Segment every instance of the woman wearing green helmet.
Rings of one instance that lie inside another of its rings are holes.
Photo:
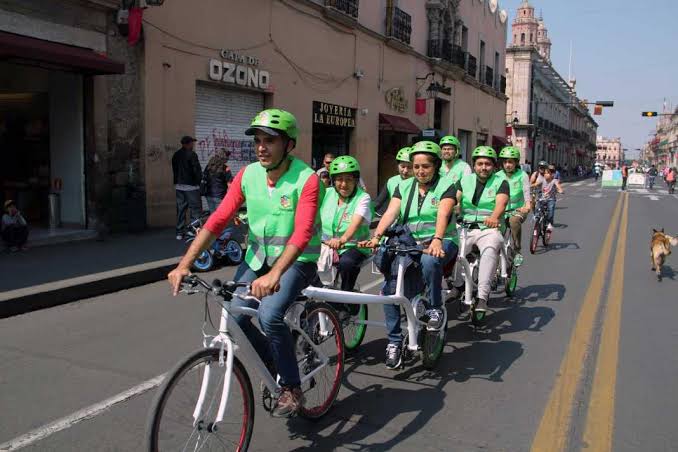
[[[505,179],[495,174],[497,155],[494,149],[488,146],[480,146],[475,148],[472,154],[474,173],[463,177],[457,185],[457,198],[460,199],[462,220],[470,225],[465,244],[468,250],[475,245],[479,248],[481,257],[479,265],[478,280],[478,299],[474,313],[476,321],[483,321],[488,308],[487,304],[491,289],[491,283],[496,271],[499,253],[504,244],[503,237],[499,230],[503,223],[503,217],[509,198],[509,186]]]
[[[375,209],[379,214],[383,214],[385,211],[396,187],[403,181],[412,177],[412,165],[409,158],[410,147],[403,147],[396,153],[396,160],[398,163],[398,174],[389,178],[377,197],[374,201]]]
[[[499,157],[502,161],[503,169],[497,174],[508,182],[510,191],[509,201],[506,211],[512,235],[513,247],[515,253],[514,262],[518,267],[523,261],[523,257],[521,253],[521,246],[522,224],[525,220],[532,207],[532,199],[530,187],[530,176],[521,169],[518,164],[520,159],[521,154],[520,149],[512,146],[506,146],[500,152]]]
[[[373,214],[370,195],[359,186],[360,174],[360,165],[354,157],[345,155],[335,158],[330,165],[329,172],[332,179],[333,187],[328,189],[322,202],[320,212],[322,224],[323,243],[339,253],[338,272],[341,278],[341,290],[352,291],[361,268],[361,264],[368,254],[368,250],[343,247],[350,241],[363,241],[369,238],[369,227]]]
[[[395,189],[387,210],[381,219],[371,240],[362,244],[369,247],[376,247],[387,229],[397,221],[408,226],[412,236],[417,242],[428,246],[421,258],[421,269],[423,278],[426,283],[428,303],[426,312],[429,326],[437,329],[443,322],[442,299],[442,279],[444,266],[456,257],[457,247],[452,239],[456,233],[455,224],[450,221],[456,201],[455,194],[450,179],[439,176],[439,170],[442,163],[438,144],[430,141],[421,141],[414,145],[409,154],[413,167],[414,177],[400,183]],[[391,369],[397,368],[401,363],[402,340],[400,322],[400,308],[396,305],[384,305],[385,318],[389,341],[386,351],[386,366]],[[383,290],[383,295],[390,295],[394,293],[393,275],[384,273],[386,283]]]

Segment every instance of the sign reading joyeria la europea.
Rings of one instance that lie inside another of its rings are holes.
[[[349,128],[355,128],[356,109],[354,108],[331,104],[323,102],[313,101],[313,123],[318,124]]]

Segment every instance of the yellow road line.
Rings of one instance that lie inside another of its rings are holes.
[[[581,377],[588,347],[591,341],[595,318],[599,306],[612,247],[612,242],[617,230],[622,204],[621,195],[617,201],[605,238],[602,249],[598,257],[590,283],[586,293],[565,355],[562,361],[546,407],[531,447],[531,452],[556,452],[564,450],[571,424],[572,411],[575,397]]]
[[[588,408],[585,431],[583,439],[589,450],[600,452],[612,451],[615,402],[615,394],[617,374],[622,301],[623,293],[625,252],[628,223],[628,195],[626,195],[624,205],[618,240],[616,248],[610,288],[607,302],[603,327],[592,388]]]

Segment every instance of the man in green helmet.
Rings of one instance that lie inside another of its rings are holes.
[[[459,157],[460,151],[460,143],[457,137],[450,135],[440,138],[441,155],[443,160],[443,164],[440,171],[441,176],[446,176],[450,177],[453,184],[456,184],[464,175],[468,175],[472,173],[471,167]]]
[[[510,198],[506,211],[506,215],[509,216],[509,223],[511,231],[514,251],[515,251],[514,262],[518,266],[523,262],[523,257],[521,253],[521,242],[522,224],[525,220],[532,207],[532,200],[530,186],[530,176],[518,167],[521,153],[519,149],[512,146],[507,146],[500,151],[499,158],[501,158],[503,169],[497,174],[507,180],[510,190]]]
[[[466,242],[466,249],[470,250],[473,245],[477,246],[480,251],[480,258],[478,278],[478,299],[475,310],[476,319],[482,322],[488,309],[488,301],[491,289],[491,281],[495,274],[501,249],[504,243],[500,228],[503,224],[504,213],[509,200],[510,191],[508,182],[503,178],[495,173],[497,154],[490,146],[480,146],[475,148],[472,154],[474,173],[463,177],[457,184],[457,198],[460,203],[462,221],[471,223]]]
[[[298,366],[291,333],[284,321],[285,312],[302,290],[310,285],[317,277],[317,264],[321,242],[318,210],[324,191],[315,172],[301,160],[289,155],[295,146],[298,135],[297,122],[293,115],[283,110],[271,109],[260,111],[244,134],[254,136],[255,150],[258,161],[247,166],[238,173],[230,186],[226,196],[217,209],[210,217],[176,268],[168,276],[174,295],[178,293],[183,277],[187,276],[192,263],[203,250],[208,249],[245,201],[248,209],[248,247],[244,261],[236,271],[234,280],[251,283],[251,294],[263,302],[258,306],[241,299],[233,300],[234,305],[258,308],[258,319],[265,336],[251,322],[250,317],[240,316],[235,319],[246,334],[267,366],[278,373],[282,389],[272,413],[275,417],[287,417],[297,412],[303,403]]]
[[[375,210],[381,214],[384,213],[396,188],[403,181],[412,177],[412,165],[409,154],[411,149],[410,147],[404,147],[399,150],[396,155],[396,160],[398,163],[398,174],[389,178],[385,186],[384,186],[375,200]]]

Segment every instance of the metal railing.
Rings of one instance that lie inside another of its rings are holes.
[[[467,53],[466,56],[465,66],[465,70],[467,74],[474,78],[476,78],[477,68],[477,58],[472,55],[469,53]]]
[[[411,25],[411,16],[397,7],[387,6],[386,19],[386,36],[394,38],[409,45],[410,41],[412,28]]]
[[[485,77],[483,82],[488,86],[493,87],[494,85],[494,72],[492,67],[486,66],[485,69],[485,74],[484,72]]]
[[[325,6],[331,7],[338,10],[351,17],[358,18],[359,4],[359,0],[325,0]]]

